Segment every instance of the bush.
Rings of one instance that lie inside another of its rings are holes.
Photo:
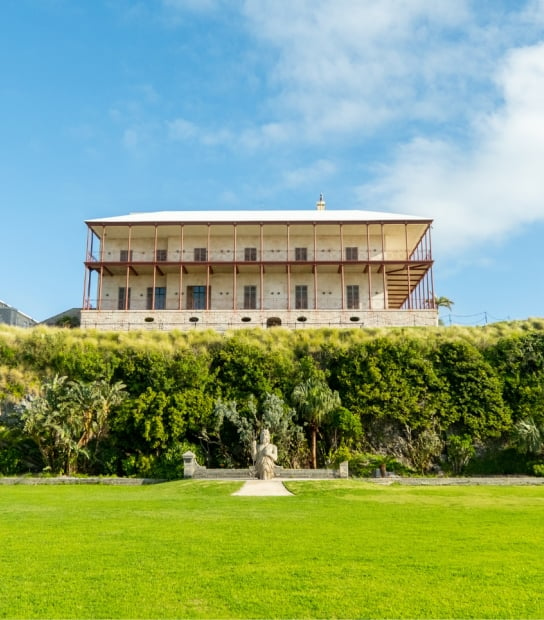
[[[43,467],[43,462],[38,449],[34,442],[23,434],[18,428],[11,428],[0,426],[0,475],[8,476],[26,473],[35,473],[41,471]]]
[[[335,467],[339,467],[340,463],[347,461],[349,468],[349,475],[352,477],[373,477],[376,470],[384,466],[387,472],[400,475],[412,473],[412,471],[393,457],[382,455],[349,450],[347,447],[341,447],[330,455],[330,462]]]
[[[467,466],[465,472],[470,475],[530,475],[532,472],[525,455],[521,454],[514,448],[490,450],[473,458]]]
[[[167,480],[172,480],[183,479],[184,475],[184,467],[183,454],[188,451],[191,451],[197,455],[197,461],[201,463],[205,460],[199,447],[185,442],[176,444],[160,455],[131,455],[124,459],[122,464],[125,475],[133,477],[140,477]]]
[[[90,441],[75,463],[85,473],[179,477],[182,458],[176,444],[205,444],[207,464],[231,467],[248,460],[234,427],[217,430],[213,403],[236,399],[239,405],[255,398],[261,414],[268,394],[288,405],[295,386],[305,379],[304,364],[310,360],[325,374],[328,386],[339,394],[342,405],[319,428],[317,452],[321,456],[346,444],[352,475],[371,475],[379,465],[376,460],[380,454],[395,454],[422,472],[428,471],[443,454],[439,441],[451,438],[446,451],[450,471],[478,474],[533,473],[534,461],[542,461],[539,441],[523,442],[527,455],[503,449],[507,445],[514,446],[515,425],[532,419],[537,430],[544,425],[544,321],[498,323],[481,328],[409,328],[269,330],[251,329],[224,334],[211,331],[167,332],[103,332],[39,327],[23,330],[0,325],[0,426],[9,426],[2,416],[38,395],[38,386],[57,374],[71,383],[123,382],[130,397],[109,415],[109,436]],[[6,435],[0,449],[0,471],[30,470],[24,461],[36,448]],[[300,429],[305,427],[300,411],[292,417],[292,426],[298,428],[295,442],[284,442],[274,436],[285,464],[306,465],[307,448]],[[487,450],[462,467],[470,451],[469,440],[475,445],[486,444]],[[67,469],[66,463],[52,463],[51,470]],[[399,462],[387,464],[396,472],[403,471]],[[52,430],[47,443],[54,443],[58,437]],[[76,448],[81,449],[80,437],[73,437]],[[47,464],[38,459],[38,470]]]
[[[453,474],[457,475],[461,474],[475,454],[475,449],[472,438],[467,435],[462,436],[454,435],[450,435],[446,443],[447,449],[447,461]]]
[[[533,465],[533,471],[534,475],[540,477],[544,477],[544,463],[537,463]]]

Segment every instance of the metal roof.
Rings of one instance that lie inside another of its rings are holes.
[[[387,221],[396,222],[410,221],[419,222],[431,222],[430,218],[411,215],[384,212],[360,210],[309,210],[262,210],[258,211],[250,210],[226,211],[168,211],[133,213],[125,215],[87,220],[86,224],[157,224],[166,223],[170,224],[185,223],[284,223],[305,222],[309,223],[318,222],[366,222],[370,221],[383,222]]]

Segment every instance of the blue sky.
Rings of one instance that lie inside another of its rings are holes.
[[[471,324],[544,316],[542,276],[544,228],[544,0],[246,0],[3,0],[0,12],[0,298],[40,321],[82,302],[87,219],[153,210],[312,209],[323,191],[329,210],[356,208],[414,214],[434,218],[435,290],[456,302],[451,313],[442,313],[446,323]]]

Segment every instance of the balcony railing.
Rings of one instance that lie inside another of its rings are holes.
[[[288,251],[284,249],[268,249],[261,251],[257,250],[254,261],[252,254],[248,261],[248,256],[243,249],[236,252],[229,249],[213,249],[206,253],[195,254],[192,250],[161,251],[157,256],[153,251],[143,251],[131,250],[131,254],[122,255],[119,251],[106,252],[99,256],[88,253],[86,258],[87,262],[124,263],[159,263],[163,262],[178,263],[200,263],[205,262],[222,263],[289,262],[302,264],[306,263],[321,262],[325,263],[332,262],[358,263],[372,261],[403,261],[417,262],[433,260],[429,251],[416,250],[408,257],[405,250],[391,250],[381,251],[360,249],[356,258],[346,257],[345,253],[335,249],[324,248],[314,251],[309,249],[304,260],[293,249]]]

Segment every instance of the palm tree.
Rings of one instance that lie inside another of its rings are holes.
[[[317,435],[319,427],[328,414],[341,405],[338,392],[331,390],[325,380],[315,374],[296,386],[293,391],[292,398],[295,405],[309,426],[311,434],[311,448],[312,468],[317,469]]]
[[[23,417],[25,430],[36,443],[48,468],[54,471],[63,471],[69,474],[76,473],[78,457],[82,455],[88,457],[87,446],[94,439],[96,445],[107,433],[108,416],[112,407],[119,404],[125,396],[124,385],[119,382],[112,385],[105,381],[95,381],[90,383],[76,382],[68,382],[66,377],[56,377],[43,383],[41,395],[25,403]]]
[[[72,429],[76,443],[76,449],[73,453],[77,461],[77,453],[86,454],[86,448],[90,442],[95,441],[95,454],[100,440],[108,434],[108,419],[111,409],[122,402],[126,396],[124,383],[118,382],[111,384],[104,380],[89,383],[77,382],[71,382],[68,398],[71,408],[75,411],[78,424],[73,424]]]
[[[451,311],[452,307],[455,303],[450,299],[444,296],[435,296],[434,299],[434,304],[436,308],[446,308]]]
[[[523,453],[538,454],[544,449],[544,433],[532,417],[528,417],[528,418],[520,420],[515,424],[513,434],[514,442],[518,450]]]
[[[78,447],[85,447],[93,438],[97,442],[107,434],[108,426],[108,417],[112,408],[122,402],[126,395],[124,390],[125,386],[120,382],[110,384],[104,380],[88,383],[72,382],[70,393],[70,399],[75,407],[79,409],[81,416],[82,426],[78,442]]]
[[[64,402],[63,398],[66,390],[66,377],[56,376],[42,384],[41,393],[37,396],[23,401],[23,407],[22,418],[24,422],[23,430],[31,437],[38,447],[46,467],[52,471],[62,471],[65,464],[66,435],[63,429],[62,421],[64,417]],[[68,445],[68,453],[72,449]]]

